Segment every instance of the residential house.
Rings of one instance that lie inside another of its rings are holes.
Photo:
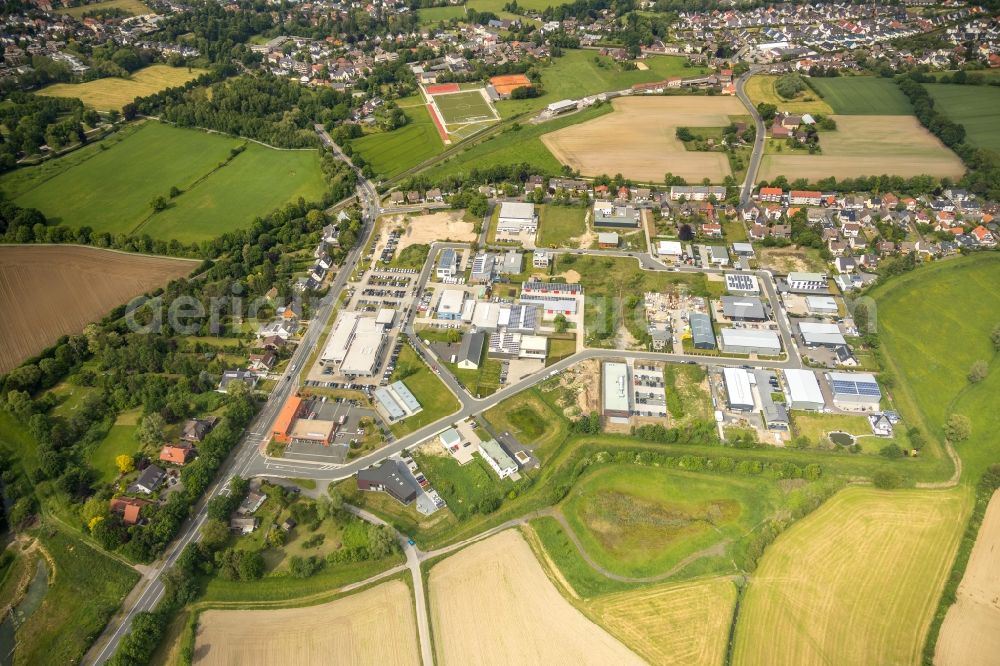
[[[211,416],[204,418],[190,419],[185,422],[182,428],[180,439],[187,442],[196,443],[201,442],[204,438],[217,424],[219,420],[217,416]]]
[[[141,508],[151,503],[150,501],[136,498],[119,497],[111,499],[109,510],[113,513],[121,516],[123,522],[127,525],[137,525],[141,520]]]
[[[271,370],[274,366],[277,360],[276,355],[270,351],[266,351],[268,352],[251,354],[248,359],[248,368],[253,371],[266,372]]]
[[[163,469],[156,465],[148,465],[140,474],[134,485],[136,491],[149,495],[153,494],[156,491],[166,478],[166,473]]]
[[[187,463],[191,457],[195,454],[195,449],[187,443],[176,445],[168,444],[162,447],[159,456],[159,461],[181,466]]]

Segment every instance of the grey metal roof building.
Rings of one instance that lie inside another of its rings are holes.
[[[803,343],[811,347],[821,346],[828,347],[838,347],[847,343],[837,324],[831,323],[801,322],[799,328]]]
[[[480,362],[485,339],[485,331],[477,331],[475,332],[467,332],[463,335],[456,360],[457,365],[461,368],[466,369],[475,369],[479,367]]]
[[[722,304],[724,313],[727,318],[734,321],[764,321],[768,319],[768,315],[760,298],[748,296],[722,296],[720,300]]]
[[[419,402],[405,384],[401,381],[397,381],[391,384],[389,388],[405,410],[412,414],[421,410],[422,408]]]
[[[825,401],[817,378],[814,371],[806,369],[786,369],[784,371],[789,407],[794,410],[822,410],[825,406]]]
[[[723,351],[733,353],[744,354],[757,353],[771,355],[780,354],[782,348],[780,338],[774,331],[764,330],[725,328],[720,331]]]
[[[705,313],[691,312],[689,315],[689,321],[692,333],[694,347],[700,349],[712,349],[716,348],[716,341],[710,317]]]
[[[374,395],[377,405],[386,415],[389,421],[395,421],[403,417],[406,414],[386,388],[381,387],[374,390]]]

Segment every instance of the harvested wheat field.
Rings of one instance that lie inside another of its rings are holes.
[[[620,173],[633,180],[661,183],[668,172],[692,182],[699,182],[706,178],[718,183],[731,174],[727,158],[723,153],[689,152],[675,134],[677,127],[726,127],[730,122],[730,115],[742,115],[747,111],[738,100],[732,97],[694,97],[640,96],[613,100],[614,112],[584,123],[570,126],[541,136],[542,142],[557,159],[588,176]]]
[[[996,491],[991,498],[964,575],[958,590],[955,604],[948,610],[937,642],[934,663],[940,666],[984,666],[1000,664],[1000,577],[997,573],[1000,569],[1000,491]]]
[[[399,240],[398,249],[402,250],[411,245],[424,244],[430,244],[436,241],[473,242],[478,238],[474,230],[474,224],[463,220],[464,210],[452,211],[436,212],[424,215],[398,215],[385,218],[385,229],[391,229],[402,226],[405,230]]]
[[[733,665],[804,666],[838,664],[918,664],[924,640],[969,511],[969,495],[964,489],[879,491],[871,488],[851,487],[841,491],[813,513],[793,525],[768,548],[752,576],[741,608],[735,635]]]
[[[545,574],[524,538],[517,531],[509,530],[470,546],[433,567],[429,576],[432,618],[438,662],[445,665],[496,664],[642,664],[642,660],[617,640],[591,622],[563,598]]]
[[[192,260],[137,255],[85,247],[53,246],[0,246],[0,303],[8,314],[0,320],[0,334],[7,342],[0,354],[0,371],[6,371],[52,344],[61,336],[81,332],[85,325],[105,315],[111,310],[135,297],[191,272],[200,263]]]
[[[925,129],[914,116],[852,116],[834,115],[837,131],[820,133],[821,154],[767,154],[763,157],[759,178],[763,180],[772,180],[781,174],[790,179],[803,178],[814,181],[829,177],[841,179],[865,175],[874,176],[886,174],[907,178],[925,174],[937,177],[960,178],[966,170],[959,157]]]
[[[413,601],[408,587],[402,581],[392,581],[335,601],[317,606],[272,610],[208,610],[199,616],[193,663],[202,666],[242,666],[248,664],[266,664],[274,666],[306,666],[312,664],[383,664],[416,665],[420,663]]]
[[[592,615],[599,623],[652,664],[668,664],[709,666],[723,664],[736,595],[736,586],[725,578],[712,578],[688,583],[660,585],[646,589],[613,594],[597,597],[588,604]]]

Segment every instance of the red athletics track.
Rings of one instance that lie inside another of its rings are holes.
[[[442,122],[437,113],[435,105],[431,103],[427,103],[427,109],[432,119],[441,139],[445,144],[449,144],[450,140]]]
[[[427,95],[431,95],[460,92],[460,87],[458,83],[445,83],[447,84],[442,84],[426,86],[424,89]]]

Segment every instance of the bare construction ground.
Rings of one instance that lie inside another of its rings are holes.
[[[820,133],[821,154],[768,154],[763,157],[759,179],[772,180],[782,174],[789,179],[804,178],[814,181],[829,177],[841,179],[861,176],[894,175],[906,178],[926,174],[933,176],[957,179],[966,172],[960,158],[923,127],[915,116],[850,116],[834,115],[838,130]]]
[[[80,333],[87,324],[100,318],[116,307],[171,280],[189,274],[199,263],[193,260],[144,256],[85,247],[55,246],[0,246],[0,303],[8,314],[0,320],[0,334],[6,342],[0,356],[0,372],[5,372],[52,344],[62,335]]]
[[[937,642],[934,663],[940,666],[984,666],[1000,664],[1000,577],[997,573],[1000,569],[1000,491],[994,493],[989,504],[962,581],[958,589],[956,603],[948,610]]]
[[[473,545],[435,566],[430,573],[431,610],[438,662],[445,665],[498,664],[642,664],[642,660],[606,632],[594,624],[562,597],[545,574],[524,538],[517,531],[509,530]]]
[[[363,592],[318,606],[273,610],[208,610],[199,617],[193,664],[200,666],[241,666],[247,664],[267,664],[273,666],[305,666],[311,664],[393,664],[418,666],[420,662],[414,608],[409,588],[399,580],[379,585]]]
[[[747,109],[734,97],[691,97],[637,96],[613,100],[614,112],[584,123],[570,126],[541,136],[543,143],[561,163],[567,164],[588,176],[621,173],[627,178],[647,182],[661,183],[668,172],[692,182],[699,182],[706,178],[718,183],[731,173],[726,156],[722,153],[688,152],[675,134],[677,127],[726,127],[730,122],[730,115],[744,114]]]
[[[464,210],[438,212],[424,215],[413,214],[389,216],[385,218],[384,229],[390,230],[398,226],[406,228],[399,241],[399,249],[401,250],[411,245],[432,243],[436,241],[472,242],[476,240],[477,236],[474,230],[474,224],[463,220]],[[409,219],[408,223],[403,220]]]

